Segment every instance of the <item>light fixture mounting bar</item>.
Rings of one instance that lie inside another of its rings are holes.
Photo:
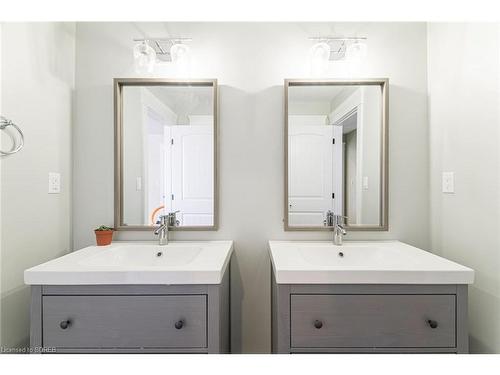
[[[314,41],[350,41],[363,40],[367,40],[367,37],[336,37],[326,36],[324,37],[310,37],[307,39]]]
[[[158,63],[165,62],[172,62],[172,50],[178,50],[182,46],[185,50],[188,46],[188,43],[192,41],[192,38],[185,37],[153,38],[146,37],[142,38],[136,38],[131,40],[137,45],[146,45],[154,51],[155,57]],[[143,48],[147,48],[143,46]]]
[[[194,39],[190,38],[184,37],[179,37],[177,38],[136,38],[132,40],[135,42],[145,42],[143,41],[150,42],[190,42]]]
[[[348,36],[344,37],[326,36],[317,36],[315,37],[309,37],[308,39],[315,42],[315,45],[311,48],[315,48],[319,46],[323,45],[321,48],[329,50],[329,61],[338,61],[345,60],[348,49],[352,46],[357,46],[366,44],[367,37],[363,36]]]

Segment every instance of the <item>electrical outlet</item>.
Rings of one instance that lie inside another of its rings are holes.
[[[54,172],[49,172],[48,179],[48,193],[51,194],[59,194],[61,191],[61,177],[60,173]]]
[[[442,192],[445,193],[454,193],[454,172],[443,172],[442,175]]]

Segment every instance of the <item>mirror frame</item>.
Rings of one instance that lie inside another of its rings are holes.
[[[143,78],[117,78],[113,79],[114,95],[114,193],[114,229],[118,231],[151,231],[158,227],[154,225],[125,225],[123,221],[123,140],[122,136],[123,132],[123,88],[127,86],[204,86],[213,88],[214,150],[214,185],[213,189],[214,195],[214,221],[212,226],[195,226],[173,227],[168,230],[181,231],[213,231],[218,230],[219,214],[218,210],[219,200],[219,195],[218,188],[219,184],[218,131],[218,90],[217,79],[185,79]]]
[[[382,106],[381,131],[382,146],[381,147],[381,183],[380,206],[380,225],[364,225],[352,226],[346,225],[346,229],[350,231],[388,231],[388,218],[389,214],[388,197],[388,148],[389,144],[388,127],[389,123],[388,119],[389,115],[389,78],[368,78],[364,79],[285,79],[284,84],[284,104],[285,108],[284,125],[284,195],[284,231],[332,231],[331,227],[317,226],[313,227],[305,226],[289,226],[288,199],[288,131],[288,108],[289,86],[323,86],[327,85],[356,86],[376,85],[381,87]]]

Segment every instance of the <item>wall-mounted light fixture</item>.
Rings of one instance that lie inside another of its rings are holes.
[[[311,47],[310,53],[311,63],[316,65],[320,59],[322,62],[335,61],[340,61],[361,59],[365,57],[367,53],[367,37],[333,37],[328,36],[324,37],[310,37],[309,40],[317,42]]]
[[[156,65],[159,64],[172,62],[177,63],[185,63],[190,57],[190,48],[186,43],[192,42],[192,38],[184,38],[148,38],[134,39],[135,44],[134,49],[134,58],[136,71],[139,73],[151,73]]]

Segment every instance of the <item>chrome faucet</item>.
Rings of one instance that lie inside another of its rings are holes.
[[[159,235],[159,245],[162,246],[167,245],[169,240],[168,236],[169,228],[177,226],[179,222],[176,218],[176,214],[180,211],[175,211],[159,217],[160,220],[156,223],[160,225],[154,232],[155,235]]]
[[[325,226],[333,228],[333,244],[337,246],[341,246],[343,242],[343,236],[347,234],[347,233],[344,227],[344,220],[348,217],[340,215],[336,215],[331,211],[329,210],[326,215],[326,219],[324,222]]]

